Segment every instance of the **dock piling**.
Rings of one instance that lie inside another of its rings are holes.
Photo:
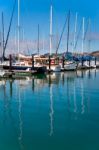
[[[12,71],[12,55],[10,53],[9,58],[9,71]]]
[[[51,69],[51,59],[49,54],[49,72]]]
[[[90,66],[90,58],[89,60],[89,68]]]
[[[64,64],[65,60],[63,55],[62,60],[62,67],[64,70]]]
[[[34,69],[34,55],[32,55],[32,69]]]
[[[84,65],[84,61],[82,59],[82,68]]]
[[[97,58],[95,56],[95,65],[97,65]]]

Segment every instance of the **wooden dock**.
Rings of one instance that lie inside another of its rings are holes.
[[[0,76],[0,78],[21,78],[27,76],[32,76],[38,73],[36,72],[38,71],[28,71],[20,70],[22,71],[18,70],[15,70],[11,71],[7,70],[7,72],[6,70],[4,76]]]

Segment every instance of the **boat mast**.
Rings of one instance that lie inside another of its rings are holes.
[[[18,57],[19,57],[20,47],[20,0],[18,0]],[[19,58],[18,58],[18,59],[19,59]]]
[[[62,30],[61,35],[59,39],[58,45],[56,51],[56,56],[57,54],[59,49],[62,39],[65,29],[68,19],[68,14],[67,14],[65,22]]]
[[[6,40],[4,41],[4,45],[3,56],[3,60],[5,57],[5,52],[8,42],[11,29],[13,18],[16,4],[16,0],[15,1],[13,7],[12,13],[10,21],[8,30]]]
[[[16,51],[16,47],[17,43],[16,41],[17,41],[16,35],[17,31],[15,29],[15,35],[14,39],[15,49]]]
[[[22,36],[23,43],[25,38],[24,39],[25,36],[24,27],[22,30],[22,34],[23,38]]]
[[[39,23],[38,26],[38,43],[37,47],[38,51],[38,56],[39,54]]]
[[[82,25],[82,55],[84,51],[84,39],[85,27],[85,18],[83,16]]]
[[[45,46],[45,36],[43,34],[43,52],[44,54]]]
[[[4,43],[5,45],[4,40],[4,16],[2,11],[2,59],[4,60],[3,54],[4,52]]]
[[[90,46],[91,42],[91,37],[90,39],[91,33],[91,22],[90,17],[88,22],[89,26],[89,34],[88,47],[88,52],[90,52],[90,48],[91,44]]]
[[[74,34],[74,39],[73,48],[73,52],[75,50],[76,40],[77,28],[78,15],[78,13],[76,13],[75,21]]]
[[[69,46],[69,39],[70,27],[70,11],[69,11],[68,15],[68,19],[67,32],[67,52],[68,54]]]
[[[53,8],[51,3],[50,12],[50,56],[52,52],[52,29],[53,31],[52,26],[53,14]]]
[[[2,59],[2,34],[0,30],[0,54],[1,52],[0,56]]]

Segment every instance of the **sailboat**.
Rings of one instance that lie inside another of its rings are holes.
[[[50,46],[49,50],[50,48],[49,53],[47,56],[40,56],[39,53],[39,31],[38,34],[38,55],[33,57],[35,57],[35,63],[36,61],[35,66],[40,66],[44,65],[47,69],[49,71],[56,72],[60,72],[61,70],[61,65],[59,65],[59,62],[57,57],[55,56],[56,57],[52,56],[54,57],[50,56],[52,55],[52,45],[53,37],[52,39],[53,35],[52,36],[53,32],[52,34],[53,31],[53,8],[51,3],[50,12]]]
[[[87,61],[86,60],[85,56],[83,56],[84,51],[84,47],[85,35],[85,18],[83,16],[82,23],[82,53],[81,60],[79,61],[81,61],[78,65],[78,69],[88,69],[89,67],[89,65]]]
[[[64,70],[67,71],[71,71],[76,70],[77,66],[77,64],[73,61],[67,61],[64,66]],[[70,30],[69,32],[70,28],[70,12],[69,10],[68,17],[68,25],[67,38],[67,50],[66,55],[68,55],[69,54],[68,50],[69,46],[69,34]]]
[[[52,53],[52,38],[53,34],[52,36],[53,25],[52,27],[53,23],[53,8],[51,3],[50,12],[50,57]],[[50,68],[53,72],[60,72],[61,70],[61,65],[57,64],[59,63],[55,63],[56,61],[54,60],[58,58],[51,58],[51,62],[49,63],[51,63]],[[47,66],[47,69],[49,69],[49,66]]]
[[[91,59],[90,64],[91,69],[92,68],[96,68],[95,60],[96,59],[90,56],[89,57],[90,61]],[[89,26],[89,36],[91,33],[91,22],[90,18],[88,22]],[[89,48],[89,52],[90,54],[90,49],[91,45],[90,47],[91,42],[91,38],[90,37],[88,41]]]
[[[13,63],[11,59],[12,67],[11,65],[12,70],[30,71],[30,70],[35,71],[38,73],[45,73],[46,71],[46,67],[44,66],[37,66],[36,67],[34,66],[33,68],[32,64],[32,60],[30,64],[28,61],[21,61],[20,58],[20,0],[18,0],[18,61],[17,61]],[[3,57],[5,56],[4,53],[5,55],[5,50],[7,45],[10,32],[12,23],[12,21],[15,9],[16,4],[16,0],[15,1],[15,3],[14,4],[12,13],[10,23],[8,32],[6,42],[2,44],[3,46]],[[9,63],[10,65],[9,61],[3,61],[2,63],[1,61],[0,67],[1,65],[3,69],[8,70],[9,70],[10,66]],[[3,34],[3,38],[4,40],[4,36]],[[4,26],[4,25],[2,22],[3,26]],[[24,58],[25,60],[25,55]],[[31,58],[30,61],[32,58],[31,56]]]

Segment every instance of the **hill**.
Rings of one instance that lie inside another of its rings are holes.
[[[90,54],[92,56],[99,57],[99,51],[95,51]]]

